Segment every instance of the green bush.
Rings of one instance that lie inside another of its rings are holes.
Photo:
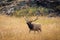
[[[15,11],[14,16],[18,16],[16,17],[23,16],[35,16],[36,15],[36,11],[39,10],[40,10],[40,13],[44,14],[42,15],[47,15],[48,13],[48,9],[46,8],[41,7],[37,8],[35,7],[32,7],[28,8]]]

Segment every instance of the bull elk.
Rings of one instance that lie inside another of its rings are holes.
[[[27,25],[28,25],[29,31],[30,32],[31,31],[35,31],[33,32],[37,31],[37,32],[41,31],[41,26],[42,25],[38,24],[31,23],[37,20],[38,18],[38,16],[33,20],[32,21],[27,19],[27,17],[24,17],[25,20]]]

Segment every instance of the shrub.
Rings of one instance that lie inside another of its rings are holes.
[[[29,8],[23,9],[15,11],[14,15],[18,17],[21,16],[35,16],[38,9],[40,11],[41,15],[48,15],[48,9],[46,8],[41,7],[37,8],[35,7],[31,7]]]

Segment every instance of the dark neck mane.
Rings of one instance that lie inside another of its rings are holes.
[[[31,22],[27,22],[28,27],[31,29],[33,29],[33,24],[32,26]]]

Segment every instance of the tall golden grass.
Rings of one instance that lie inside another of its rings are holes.
[[[33,30],[30,34],[29,31],[29,29],[23,17],[18,18],[16,17],[11,17],[3,15],[0,15],[0,40],[60,40],[60,18],[58,17],[54,18],[53,16],[53,18],[43,17],[39,17],[39,19],[33,23],[41,24],[41,26],[42,32],[37,33],[39,32],[34,33]],[[33,16],[32,18],[34,18]]]

